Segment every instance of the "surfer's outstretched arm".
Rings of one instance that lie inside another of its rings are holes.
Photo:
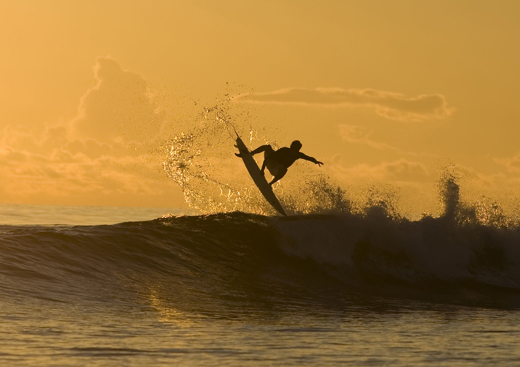
[[[314,163],[319,165],[319,166],[323,165],[323,162],[317,160],[313,157],[308,156],[302,153],[300,153],[298,158],[306,160]]]

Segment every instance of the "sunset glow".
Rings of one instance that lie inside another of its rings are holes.
[[[184,207],[186,203],[179,188],[162,169],[164,144],[174,136],[189,130],[206,108],[224,103],[231,117],[282,147],[297,138],[304,143],[304,150],[326,162],[322,172],[339,180],[349,190],[363,190],[370,186],[387,185],[411,202],[417,197],[429,198],[420,210],[435,210],[436,186],[446,167],[453,167],[464,182],[461,189],[468,198],[487,196],[497,200],[515,197],[520,179],[520,150],[517,145],[519,110],[515,97],[518,74],[519,3],[514,1],[489,2],[339,1],[316,2],[158,1],[148,4],[138,1],[5,1],[0,4],[0,43],[3,51],[0,60],[0,203]],[[231,157],[234,148],[230,145],[221,147]],[[291,182],[297,185],[300,177],[293,177]]]

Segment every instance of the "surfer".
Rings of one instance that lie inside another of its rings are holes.
[[[264,175],[266,166],[270,173],[274,176],[269,185],[272,185],[283,177],[287,172],[288,168],[298,159],[303,159],[315,163],[319,166],[323,165],[323,162],[318,161],[314,158],[306,155],[300,151],[302,145],[300,141],[296,140],[291,143],[290,147],[283,147],[275,151],[270,145],[263,145],[250,152],[251,156],[263,152],[264,152],[264,161],[261,170]],[[236,156],[241,157],[243,156],[239,153],[235,153]]]

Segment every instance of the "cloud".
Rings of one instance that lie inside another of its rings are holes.
[[[97,84],[87,92],[81,100],[78,115],[72,122],[75,135],[79,138],[93,138],[101,142],[111,142],[119,140],[147,140],[152,139],[160,133],[164,118],[159,107],[153,100],[147,81],[137,74],[132,72],[123,70],[117,61],[110,57],[99,57],[96,61],[94,71]]]
[[[371,108],[378,114],[390,119],[402,121],[423,121],[431,119],[443,119],[451,115],[455,109],[448,107],[444,96],[440,94],[424,94],[413,97],[408,97],[402,94],[371,89],[318,88],[314,89],[298,88],[288,88],[266,93],[247,93],[233,97],[234,102],[257,103],[263,103],[283,105],[311,106],[322,107],[364,107]]]
[[[382,150],[393,150],[398,151],[398,149],[387,144],[370,139],[370,136],[373,132],[373,130],[369,130],[368,128],[360,126],[344,124],[338,125],[341,138],[349,143],[355,143],[360,144],[367,145],[375,149]]]
[[[98,205],[103,202],[103,197],[112,195],[116,193],[137,194],[154,194],[158,188],[164,184],[157,175],[160,162],[153,163],[157,159],[151,155],[133,156],[124,156],[120,157],[105,155],[96,158],[92,158],[80,152],[73,153],[62,147],[58,147],[47,153],[43,154],[34,153],[18,148],[7,147],[0,150],[0,176],[10,178],[0,184],[1,191],[7,196],[8,202],[16,202],[28,196],[80,197],[86,195],[98,196]]]
[[[334,156],[328,163],[329,169],[342,178],[347,181],[366,180],[376,180],[386,182],[408,182],[412,183],[417,182],[424,182],[430,180],[430,175],[428,170],[425,165],[419,162],[400,159],[389,162],[383,162],[377,165],[361,164],[348,167],[343,165],[339,156]]]
[[[517,154],[511,157],[501,158],[494,158],[494,161],[498,164],[506,168],[508,172],[516,174],[520,172],[520,153]]]
[[[164,198],[157,194],[171,191],[170,182],[161,170],[162,158],[151,152],[158,144],[154,139],[160,132],[164,117],[159,107],[153,100],[145,79],[134,73],[122,70],[116,60],[108,57],[97,58],[94,70],[97,82],[96,86],[88,90],[79,102],[78,115],[70,121],[45,124],[42,128],[31,130],[7,126],[0,131],[0,177],[9,178],[0,181],[0,202],[23,203],[59,203],[89,205],[143,205],[164,205]]]
[[[32,134],[25,130],[16,129],[10,126],[6,126],[0,133],[0,147],[6,148],[18,145],[29,145],[37,144]]]

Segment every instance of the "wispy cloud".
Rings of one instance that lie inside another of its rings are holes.
[[[328,162],[328,168],[340,177],[347,181],[366,180],[376,180],[384,182],[408,182],[413,183],[430,181],[430,173],[424,164],[420,162],[407,160],[402,158],[394,161],[382,162],[376,165],[364,164],[359,164],[351,166],[346,166],[343,164],[340,156],[335,156]]]
[[[266,93],[249,93],[238,95],[232,98],[235,102],[254,103],[263,103],[283,105],[291,105],[325,107],[364,107],[371,108],[378,114],[390,119],[402,121],[423,121],[431,119],[443,119],[449,116],[454,112],[453,108],[449,107],[444,96],[440,94],[423,94],[413,97],[409,97],[399,93],[367,89],[317,88],[313,89],[299,88],[288,88]]]
[[[345,141],[349,143],[354,143],[366,145],[379,150],[390,150],[399,151],[399,149],[390,145],[371,139],[372,132],[374,131],[362,126],[343,124],[338,125],[341,138]]]
[[[59,201],[66,198],[73,199],[82,204],[88,204],[101,205],[108,203],[117,204],[110,201],[114,195],[140,196],[145,195],[154,195],[159,191],[165,190],[165,183],[157,173],[160,166],[157,158],[149,154],[137,156],[126,156],[104,155],[93,158],[82,152],[73,153],[64,147],[58,147],[50,151],[42,153],[31,152],[19,147],[0,148],[0,176],[10,178],[0,183],[0,200],[10,202],[23,202],[29,198],[36,199],[38,203],[50,199]]]
[[[520,152],[515,155],[510,157],[502,158],[494,158],[494,161],[501,166],[505,167],[507,171],[511,173],[518,174],[520,171]]]

